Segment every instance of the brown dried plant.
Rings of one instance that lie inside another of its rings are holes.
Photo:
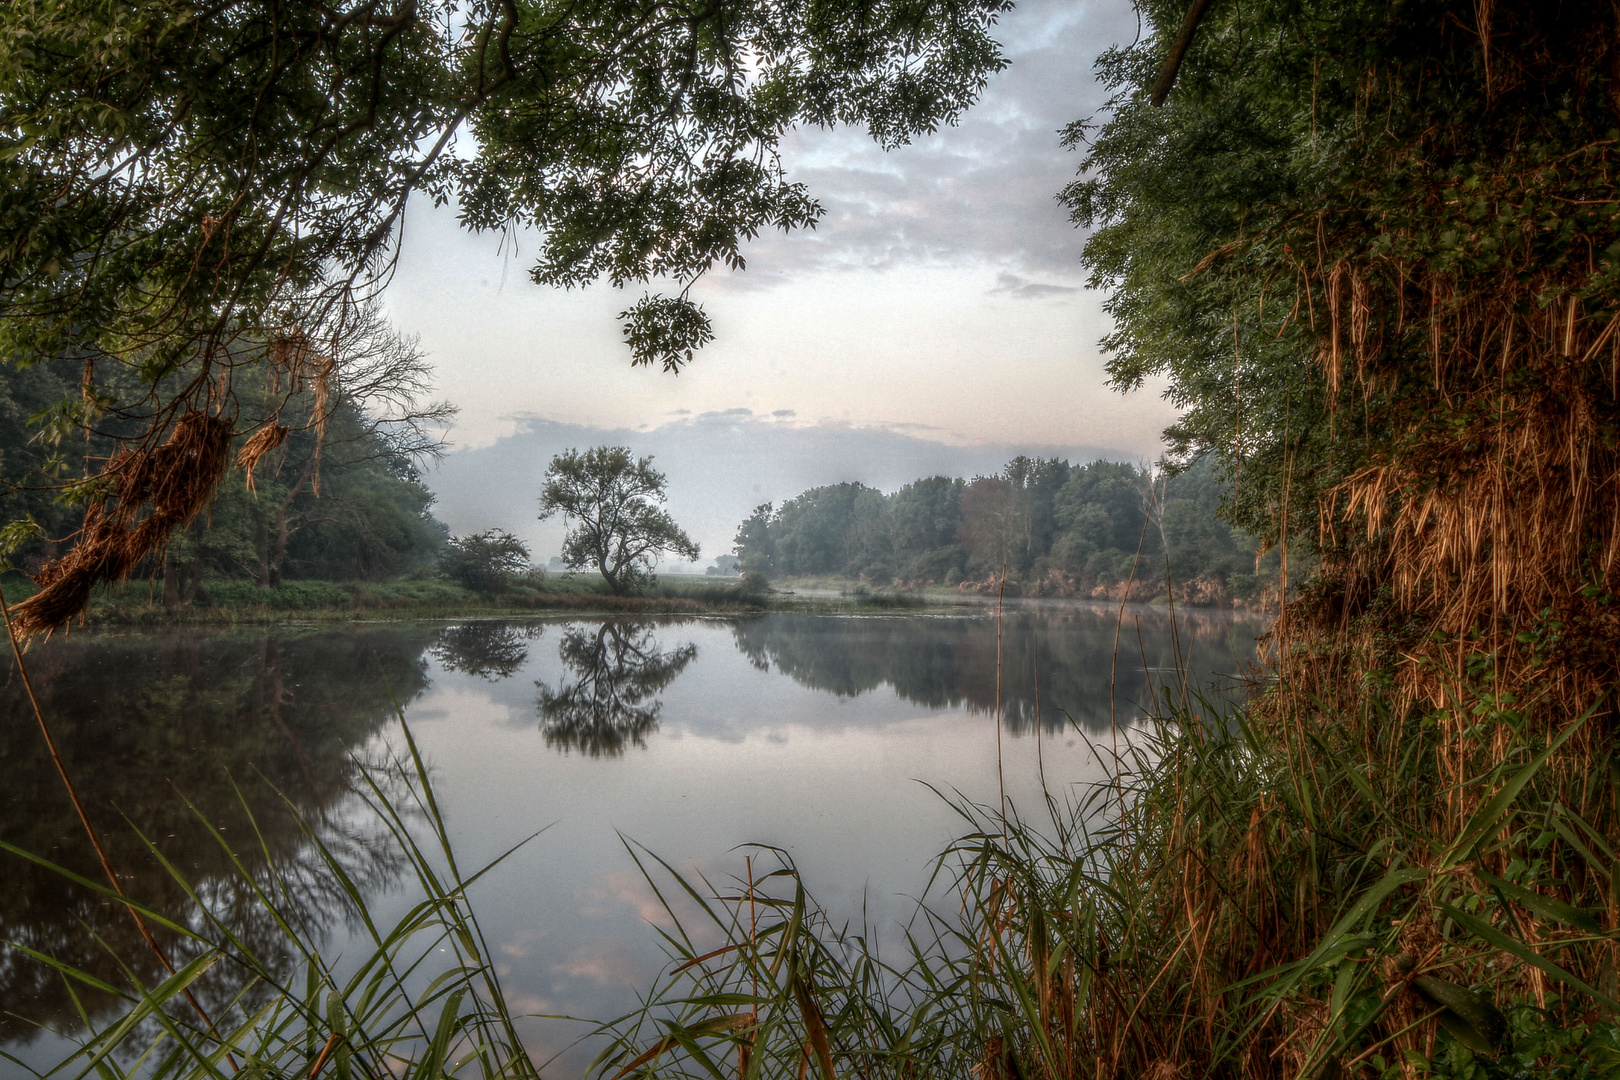
[[[16,605],[12,612],[16,633],[26,636],[54,631],[85,610],[95,585],[124,579],[144,560],[161,551],[173,529],[188,524],[208,506],[230,463],[231,422],[195,409],[176,419],[165,442],[153,447],[125,447],[110,459],[99,476],[110,484],[110,495],[90,502],[76,544],[67,554],[46,564],[34,577],[41,591]]]

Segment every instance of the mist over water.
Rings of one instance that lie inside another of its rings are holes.
[[[274,865],[304,882],[302,916],[325,930],[334,953],[347,948],[355,916],[316,863],[299,818],[352,862],[375,918],[386,924],[412,903],[398,858],[353,795],[357,764],[400,750],[397,700],[427,760],[464,867],[479,865],[538,830],[546,830],[478,884],[473,899],[517,1012],[607,1018],[629,1010],[660,968],[660,911],[630,853],[654,854],[717,885],[743,873],[743,844],[773,844],[794,860],[835,920],[866,921],[891,939],[928,881],[932,859],[965,827],[942,794],[994,805],[1001,785],[1021,813],[1041,810],[1040,771],[1060,801],[1106,777],[1107,748],[1164,699],[1244,669],[1262,621],[1217,613],[1171,618],[1161,611],[1031,603],[1010,606],[999,626],[992,611],[878,617],[776,613],[742,619],[495,621],[210,634],[84,635],[38,647],[28,661],[45,710],[132,897],[196,922],[130,825],[176,854],[219,916],[250,939],[264,938],[226,848],[259,879]],[[9,855],[0,907],[0,937],[59,956],[117,983],[117,966],[82,929],[87,923],[142,975],[155,965],[125,915],[87,891]],[[96,879],[98,871],[9,668],[0,675],[0,742],[14,778],[0,799],[0,838]],[[57,1028],[74,1025],[71,1001],[43,967],[10,950],[0,955],[0,1010]],[[5,1048],[38,1068],[61,1057],[61,1042],[16,1019],[2,1019]],[[586,1027],[555,1020],[527,1020],[523,1031],[540,1060],[564,1050]],[[576,1048],[547,1074],[575,1075],[591,1054]],[[222,846],[180,796],[221,827]],[[112,1002],[89,1000],[92,1017],[110,1014]],[[253,840],[238,789],[263,837]],[[202,989],[224,996],[223,978]]]

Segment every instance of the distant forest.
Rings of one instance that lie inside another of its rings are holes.
[[[418,435],[378,422],[345,393],[338,393],[322,428],[312,424],[307,403],[299,416],[289,407],[281,418],[290,429],[283,442],[259,461],[251,485],[244,469],[232,466],[210,510],[171,536],[160,563],[137,570],[136,575],[160,581],[164,600],[171,605],[190,603],[205,577],[241,579],[269,589],[285,579],[380,580],[431,568],[448,532],[429,512],[433,497],[416,474]],[[31,518],[41,529],[12,555],[10,560],[29,573],[67,548],[84,520],[84,503],[68,500],[63,482],[74,465],[97,462],[118,451],[115,436],[137,434],[145,422],[103,414],[92,433],[58,418],[52,410],[80,388],[82,364],[61,361],[20,368],[0,364],[0,522]],[[256,393],[238,385],[238,397]]]
[[[1267,607],[1276,601],[1284,567],[1280,550],[1261,551],[1254,537],[1223,522],[1217,514],[1227,487],[1208,458],[1168,478],[1132,464],[1104,461],[1072,466],[1067,460],[1019,457],[998,474],[966,480],[939,476],[916,480],[890,495],[856,482],[813,488],[777,506],[761,504],[739,528],[734,545],[742,570],[780,577],[838,576],[906,588],[941,584],[978,592],[999,591],[1004,567],[1009,595],[1149,600],[1168,595],[1186,603],[1221,606]]]

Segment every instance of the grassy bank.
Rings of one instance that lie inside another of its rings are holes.
[[[256,625],[292,621],[327,622],[515,616],[538,613],[669,614],[743,613],[767,610],[892,612],[950,607],[969,602],[952,593],[923,595],[871,589],[851,581],[847,588],[799,591],[787,584],[762,587],[734,579],[673,575],[660,577],[651,588],[637,595],[615,596],[598,574],[575,574],[520,579],[499,593],[482,593],[439,578],[417,578],[380,582],[288,581],[267,590],[243,580],[206,581],[189,603],[171,608],[163,603],[161,582],[130,581],[103,587],[93,596],[85,619],[89,626]],[[33,582],[12,574],[0,582],[7,602],[13,604],[35,593]]]
[[[423,578],[376,582],[285,581],[273,589],[262,589],[245,580],[207,581],[189,604],[171,608],[163,604],[161,584],[134,580],[102,588],[92,598],[87,617],[88,625],[121,626],[181,624],[224,625],[273,623],[291,620],[340,622],[361,619],[449,618],[574,612],[680,614],[762,610],[770,601],[768,595],[731,583],[663,581],[643,595],[615,596],[596,575],[567,575],[517,582],[499,593],[480,593],[441,579]],[[12,576],[3,583],[8,604],[33,594],[33,583]]]

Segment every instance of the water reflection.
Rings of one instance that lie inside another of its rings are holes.
[[[185,794],[232,839],[248,831],[233,780],[264,833],[235,850],[257,881],[276,873],[294,882],[295,916],[332,930],[332,954],[345,953],[345,912],[296,817],[303,814],[379,904],[399,866],[353,802],[351,754],[379,745],[397,697],[411,721],[470,862],[492,857],[537,827],[563,821],[525,871],[517,862],[480,908],[528,1012],[618,1015],[661,962],[654,937],[638,932],[643,910],[617,877],[620,831],[675,859],[720,859],[737,842],[781,843],[823,874],[820,890],[861,918],[870,896],[914,894],[960,822],[915,778],[983,800],[1000,789],[999,744],[985,718],[997,702],[997,622],[991,614],[854,618],[777,612],[744,620],[626,620],[402,626],[242,634],[95,635],[42,645],[29,658],[45,707],[132,895],[179,919],[196,918],[185,895],[150,861],[124,815],[171,853],[235,932],[257,949],[274,940],[224,853],[178,797]],[[1138,715],[1182,661],[1196,685],[1251,658],[1256,622],[1228,617],[1183,617],[1175,634],[1167,614],[1065,605],[1010,607],[1000,627],[1000,687],[1007,727],[1029,733],[1037,720],[1053,729],[1072,716],[1094,732]],[[20,942],[119,984],[121,961],[147,980],[158,974],[125,915],[55,875],[1,854],[0,939]],[[9,767],[0,798],[0,838],[96,880],[99,873],[50,765],[13,673],[0,665],[0,751]],[[0,1045],[13,1052],[31,1030],[6,1014],[71,1026],[73,1000],[44,966],[0,948]],[[1067,739],[1006,741],[1008,797],[1035,806],[1038,774],[1060,786],[1096,775],[1085,739]],[[618,968],[591,959],[602,942],[637,953]],[[224,965],[200,996],[217,1013],[229,974]],[[28,1053],[49,1064],[49,1044],[39,1040]],[[113,946],[104,953],[85,925]]]
[[[263,956],[280,956],[279,935],[231,859],[234,854],[253,883],[268,884],[272,872],[290,886],[283,895],[288,915],[315,927],[341,925],[348,901],[326,870],[300,819],[342,859],[367,895],[388,886],[402,865],[368,817],[354,813],[352,754],[393,717],[393,700],[408,702],[426,686],[423,631],[342,631],[324,633],[123,638],[101,636],[48,643],[29,655],[30,674],[67,766],[130,896],[200,928],[201,916],[136,836],[137,827],[170,856],[230,932]],[[121,986],[129,973],[149,984],[162,976],[158,961],[143,945],[127,913],[52,871],[0,854],[7,882],[0,895],[0,940],[22,944]],[[0,796],[0,838],[95,881],[103,877],[47,754],[13,666],[0,664],[0,757],[6,762],[7,782]],[[27,1041],[36,1024],[72,1028],[79,1014],[62,978],[13,950],[0,950],[0,1040]],[[224,972],[193,987],[206,1008],[223,1014],[231,975]],[[95,1020],[114,1004],[81,991],[80,1000]],[[198,814],[216,824],[232,851],[213,839]],[[179,957],[185,952],[173,939],[165,943]]]
[[[773,668],[805,686],[847,699],[888,686],[902,699],[931,708],[964,708],[979,713],[994,712],[999,685],[1004,725],[1015,734],[1033,732],[1037,717],[1049,732],[1065,726],[1071,718],[1095,734],[1163,705],[1165,692],[1179,693],[1181,673],[1187,673],[1195,690],[1214,673],[1236,673],[1253,654],[1254,628],[1225,616],[1171,619],[1166,612],[1131,610],[1123,616],[1088,607],[1064,606],[1014,608],[998,621],[985,615],[890,618],[834,618],[812,615],[780,614],[734,624],[736,647],[763,671]]]
[[[446,627],[436,638],[429,652],[446,670],[461,672],[490,681],[505,679],[517,673],[529,660],[528,642],[540,639],[545,629],[537,625],[522,626],[485,620]]]
[[[556,687],[537,679],[538,707],[545,744],[565,753],[576,750],[591,757],[620,757],[628,744],[644,749],[646,736],[657,728],[662,705],[657,696],[698,656],[695,644],[687,643],[666,651],[661,646],[652,623],[606,621],[593,628],[569,626],[557,651],[572,680],[559,680]]]

